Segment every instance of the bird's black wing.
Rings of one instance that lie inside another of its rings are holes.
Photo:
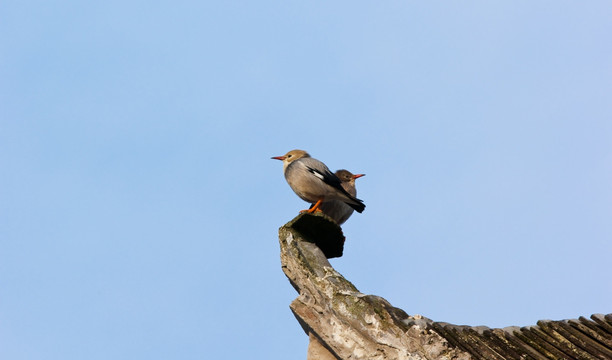
[[[360,213],[366,208],[362,200],[356,198],[348,193],[341,185],[341,181],[335,174],[331,172],[327,169],[323,170],[315,169],[309,166],[306,166],[307,170],[315,176],[320,179],[325,183],[337,189],[348,197],[350,199],[354,201],[350,202],[345,203],[350,206],[358,212]]]
[[[307,170],[325,183],[343,192],[347,192],[342,188],[340,179],[334,174],[327,169],[323,170],[315,169],[306,165]]]

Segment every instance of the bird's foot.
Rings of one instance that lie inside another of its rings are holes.
[[[318,208],[314,209],[316,208],[312,208],[310,209],[302,210],[299,212],[300,214],[307,213],[321,213],[322,211],[322,210]]]
[[[302,213],[310,213],[321,212],[323,211],[319,209],[320,204],[321,206],[322,201],[320,198],[316,203],[307,210],[303,210],[299,212]]]

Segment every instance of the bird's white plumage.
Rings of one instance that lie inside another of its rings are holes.
[[[315,170],[309,170],[312,174],[322,180],[324,180],[324,175],[319,172]]]

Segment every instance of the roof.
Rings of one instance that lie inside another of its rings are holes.
[[[363,294],[331,266],[327,259],[342,256],[344,236],[340,227],[327,216],[319,214],[302,214],[279,229],[282,268],[291,283],[300,295],[290,305],[291,309],[306,333],[327,351],[330,359],[365,359],[369,360],[408,359],[448,360],[479,359],[494,360],[498,359],[549,360],[571,359],[588,360],[596,359],[612,360],[612,314],[597,314],[572,320],[540,320],[536,325],[521,327],[491,328],[484,326],[462,326],[433,321],[419,315],[410,316],[381,297]]]
[[[501,329],[492,329],[485,327],[459,326],[441,322],[431,322],[431,328],[442,336],[451,344],[469,353],[476,359],[534,359],[538,360],[553,359],[612,359],[612,314],[595,314],[588,319],[584,317],[572,320],[539,320],[535,326],[517,327],[509,327]]]

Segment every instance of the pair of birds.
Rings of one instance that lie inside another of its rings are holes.
[[[356,198],[355,180],[365,174],[353,174],[346,170],[338,170],[334,175],[324,163],[311,157],[305,150],[292,150],[282,156],[276,156],[271,158],[283,161],[283,170],[285,178],[292,189],[302,200],[313,204],[311,208],[305,211],[310,213],[321,211],[336,221],[339,225],[345,222],[355,210],[360,213],[366,208],[362,200]]]

